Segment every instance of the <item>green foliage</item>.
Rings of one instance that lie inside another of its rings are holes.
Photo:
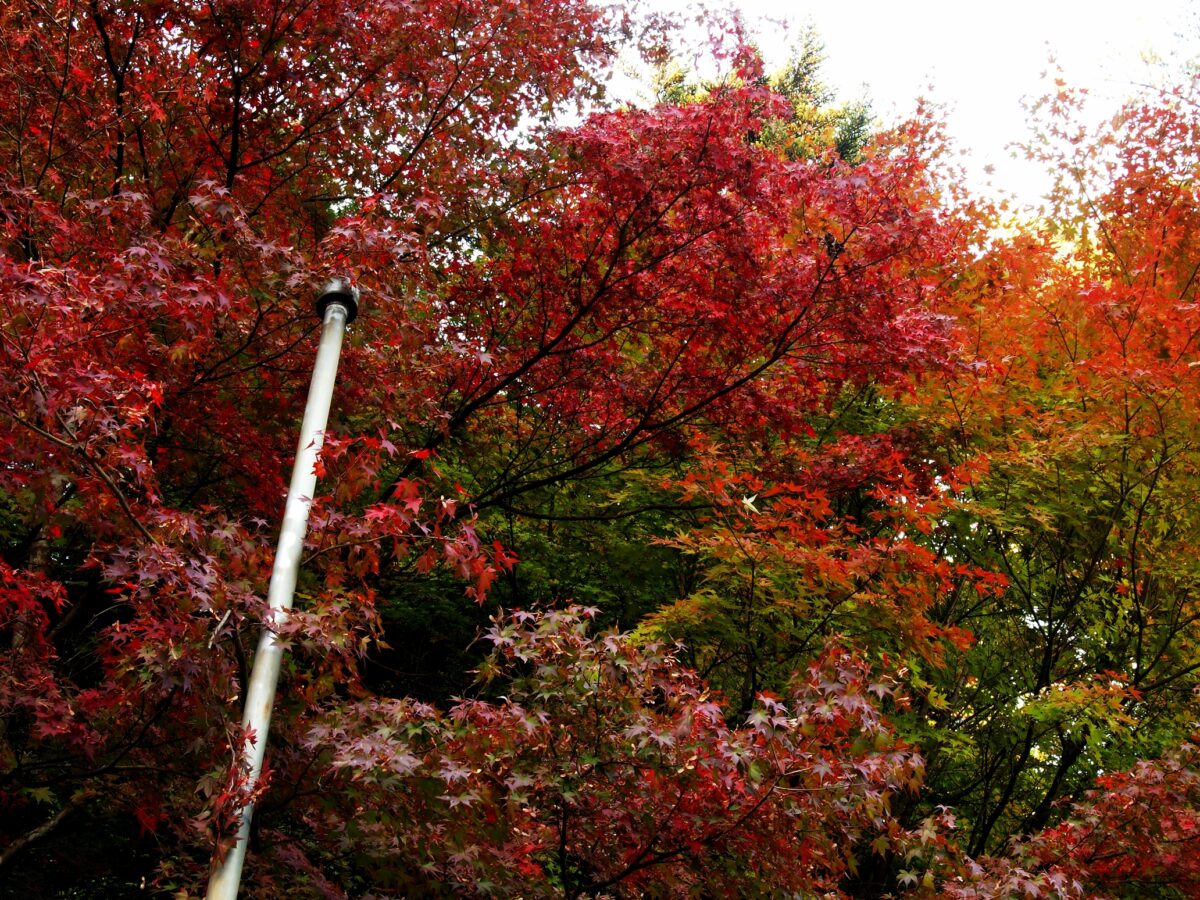
[[[799,31],[787,60],[779,70],[766,78],[771,88],[788,101],[790,109],[786,114],[766,124],[755,137],[761,144],[794,160],[819,158],[832,150],[840,160],[852,165],[858,163],[875,130],[875,122],[868,102],[860,99],[836,103],[835,94],[821,78],[821,68],[826,58],[824,44],[814,29],[809,27]],[[656,100],[664,103],[681,104],[701,101],[721,85],[698,80],[677,58],[659,65],[654,74],[653,84]]]
[[[840,159],[850,164],[858,163],[875,127],[869,105],[865,100],[854,100],[836,104],[834,92],[821,80],[821,68],[826,58],[824,45],[817,33],[810,27],[800,33],[783,68],[769,78],[772,87],[789,100],[793,114],[763,131],[763,141],[766,145],[780,150],[793,159],[815,158],[831,147]]]

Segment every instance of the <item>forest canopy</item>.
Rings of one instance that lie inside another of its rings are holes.
[[[781,71],[769,71],[735,22],[711,22],[716,76],[698,76],[672,58],[673,24],[584,0],[12,0],[0,7],[0,853],[0,896],[201,896],[249,801],[255,802],[243,897],[650,896],[1200,897],[1200,503],[1200,88],[1193,72],[1135,97],[1101,126],[1081,125],[1077,92],[1062,83],[1041,103],[1030,153],[1060,177],[1039,214],[1020,221],[965,188],[932,112],[884,129],[861,104],[840,104],[820,80],[820,41],[805,34]],[[264,601],[318,333],[313,297],[329,276],[351,276],[364,302],[345,344],[292,613],[271,620]],[[244,693],[264,619],[287,649],[262,780],[251,784],[242,765]],[[656,98],[638,107],[606,101],[605,79],[631,53],[659,71]]]

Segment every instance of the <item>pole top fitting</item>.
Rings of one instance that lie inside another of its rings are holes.
[[[350,277],[338,276],[329,280],[319,293],[315,306],[317,316],[323,319],[327,308],[330,304],[337,303],[343,306],[347,312],[347,324],[353,322],[356,317],[358,311],[360,292],[352,283]]]

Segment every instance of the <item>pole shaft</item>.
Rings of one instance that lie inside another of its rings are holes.
[[[348,313],[346,306],[333,301],[325,309],[322,332],[305,410],[268,592],[268,612],[255,655],[247,689],[242,726],[249,736],[242,750],[244,764],[249,768],[246,791],[255,790],[261,773],[283,651],[273,626],[286,620],[287,611],[291,608],[316,480],[315,467],[326,427]],[[253,803],[248,803],[242,810],[235,844],[213,871],[208,885],[207,900],[233,900],[237,897],[253,813]]]

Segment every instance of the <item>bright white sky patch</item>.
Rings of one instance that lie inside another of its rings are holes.
[[[895,121],[913,110],[917,96],[924,96],[945,108],[949,135],[970,154],[966,166],[978,188],[986,185],[985,166],[994,166],[993,189],[1016,194],[1020,202],[1035,202],[1046,182],[1035,168],[1011,158],[1007,145],[1028,136],[1022,98],[1040,97],[1050,86],[1043,76],[1052,69],[1052,55],[1068,83],[1090,89],[1097,117],[1110,113],[1142,84],[1158,79],[1147,60],[1154,57],[1180,66],[1200,55],[1200,5],[1191,0],[1136,0],[1120,4],[1098,0],[851,0],[847,2],[799,0],[728,0],[723,4],[740,8],[773,68],[785,59],[788,44],[780,18],[796,26],[811,22],[826,45],[825,79],[843,100],[866,97],[883,122]],[[647,6],[677,11],[688,6],[683,0],[647,0]]]

